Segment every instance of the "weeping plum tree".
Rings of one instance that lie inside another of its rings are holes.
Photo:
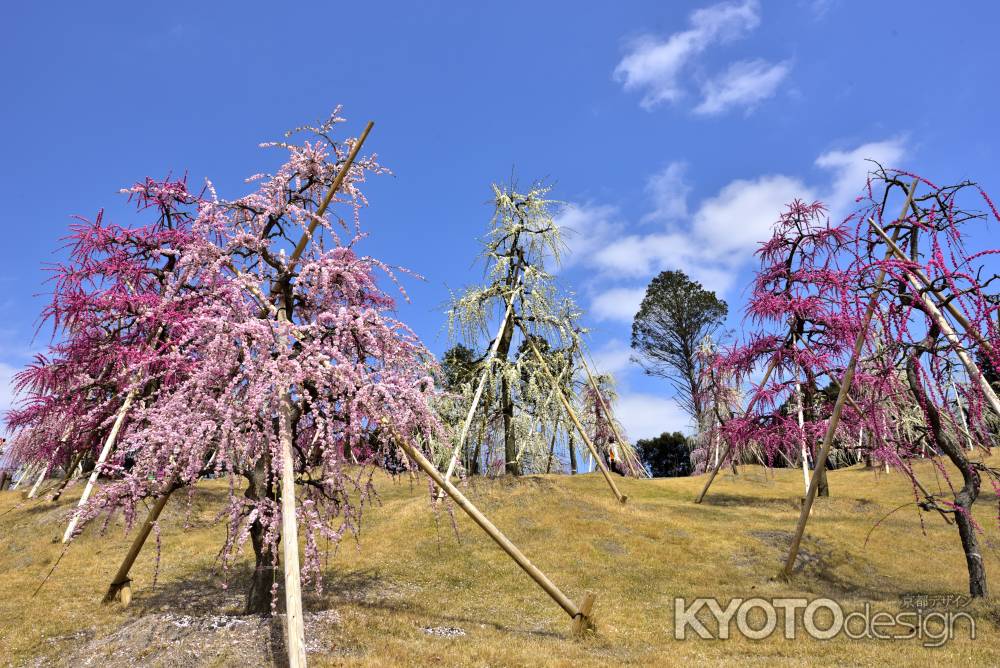
[[[354,161],[325,214],[316,215],[355,140],[335,141],[334,127],[343,120],[335,112],[324,124],[308,128],[312,141],[267,144],[285,151],[288,157],[275,173],[251,177],[255,190],[235,200],[221,199],[210,185],[206,197],[178,196],[169,203],[189,213],[163,215],[169,221],[183,220],[183,228],[167,243],[150,239],[146,254],[112,265],[122,275],[110,299],[103,290],[61,278],[74,272],[58,269],[57,304],[65,293],[80,303],[78,310],[104,324],[96,330],[108,338],[106,356],[89,375],[109,367],[119,380],[104,393],[117,396],[140,387],[105,473],[110,479],[82,510],[80,527],[103,513],[121,511],[130,527],[144,498],[160,496],[178,486],[194,486],[207,470],[230,480],[226,514],[229,531],[219,557],[227,570],[250,541],[257,562],[248,595],[248,611],[268,611],[278,587],[274,575],[282,532],[282,511],[276,500],[281,478],[283,439],[289,439],[298,496],[297,521],[306,540],[302,579],[320,584],[320,544],[360,530],[361,512],[372,496],[372,468],[397,449],[393,433],[428,441],[441,430],[429,400],[434,388],[434,361],[412,332],[392,316],[395,299],[379,286],[378,272],[394,280],[390,267],[358,253],[360,211],[366,201],[360,189],[367,175],[384,171],[372,157]],[[85,409],[15,414],[18,445],[25,456],[46,457],[45,440],[68,431],[74,439]],[[73,405],[66,389],[39,383],[25,410],[49,404]],[[70,320],[62,332],[65,347],[85,348],[93,327]],[[134,336],[125,337],[117,321],[143,325]],[[106,430],[108,407],[89,420]],[[149,289],[135,280],[140,274],[162,282]],[[89,250],[77,260],[80,267],[92,266]],[[165,271],[159,258],[172,258],[172,271]],[[236,489],[239,477],[248,479],[244,494]],[[313,242],[291,252],[304,235]],[[335,213],[340,208],[348,211],[347,222]],[[132,295],[156,294],[145,301]]]
[[[984,226],[1000,221],[995,208],[983,191],[970,182],[941,187],[921,178],[913,182],[916,192],[907,215],[887,220],[881,215],[888,194],[907,188],[908,174],[880,169],[871,179],[864,202],[866,208],[858,220],[859,266],[878,267],[888,278],[882,285],[873,284],[860,269],[857,274],[877,305],[875,315],[882,335],[878,349],[869,361],[871,376],[860,376],[861,386],[873,384],[872,377],[883,379],[882,395],[916,406],[917,419],[908,434],[892,427],[890,414],[872,424],[877,448],[912,478],[919,508],[953,517],[967,563],[970,594],[976,598],[988,595],[987,581],[977,533],[982,532],[971,512],[980,493],[984,475],[991,481],[994,491],[1000,490],[1000,473],[962,445],[965,438],[988,454],[1000,402],[975,358],[986,360],[996,369],[997,303],[988,292],[998,276],[984,263],[997,255],[997,249],[970,250],[967,230],[974,225]],[[935,462],[948,485],[947,493],[931,494],[918,481],[909,461],[928,450],[946,456],[961,478],[954,482],[944,466]],[[952,401],[948,393],[956,355],[971,379],[962,387],[960,401]],[[970,200],[976,197],[989,208],[989,215],[970,209]]]
[[[45,467],[66,466],[68,475],[75,462],[92,458],[101,472],[99,455],[114,422],[132,398],[144,403],[164,385],[169,386],[184,375],[190,362],[170,348],[171,327],[182,324],[196,296],[184,279],[176,280],[180,250],[192,241],[190,206],[199,198],[189,193],[184,180],[155,181],[147,178],[126,191],[141,211],[154,210],[158,216],[152,223],[128,228],[106,223],[102,212],[93,221],[79,218],[66,238],[66,259],[49,268],[54,286],[52,301],[42,312],[42,322],[53,326],[49,350],[17,375],[15,388],[23,401],[5,417],[12,434],[12,454],[23,462],[38,462]]]
[[[559,347],[573,338],[566,329],[575,312],[572,302],[557,297],[552,278],[545,270],[546,258],[558,261],[562,244],[558,227],[552,218],[554,203],[546,198],[548,190],[537,185],[525,193],[494,185],[494,213],[481,257],[486,264],[484,285],[469,288],[453,298],[448,314],[453,335],[474,342],[492,334],[491,327],[499,327],[497,338],[487,341],[483,348],[495,350],[492,360],[484,362],[486,378],[485,400],[479,403],[478,414],[485,425],[484,437],[499,439],[504,473],[518,475],[524,471],[523,461],[546,462],[548,450],[545,436],[558,421],[561,409],[553,396],[553,389],[527,350],[514,347],[517,331],[515,308],[531,313],[540,338],[546,341],[546,346]],[[470,386],[467,405],[471,405],[473,398]],[[495,460],[491,453],[487,453],[488,464]]]
[[[755,390],[753,404],[744,414],[722,421],[722,438],[738,451],[755,445],[762,448],[769,464],[779,457],[790,461],[815,457],[816,444],[821,440],[832,405],[819,390],[820,379],[835,376],[858,329],[847,314],[843,296],[853,275],[839,264],[850,236],[846,225],[830,225],[822,203],[795,201],[778,217],[772,237],[757,250],[762,264],[755,276],[746,313],[749,323],[759,328],[750,332],[746,343],[732,347],[717,358],[712,377],[732,378],[737,382],[745,381],[761,368],[770,369],[765,382]],[[820,495],[828,494],[825,473],[821,472]]]
[[[823,221],[821,206],[794,202],[780,220],[773,239],[761,248],[764,265],[756,280],[748,312],[758,321],[771,323],[773,329],[752,334],[750,342],[723,355],[717,364],[744,379],[767,358],[769,367],[751,403],[763,408],[729,420],[722,431],[735,446],[755,442],[776,453],[805,438],[822,438],[815,465],[821,473],[836,435],[852,436],[863,429],[870,452],[905,473],[912,480],[916,507],[954,518],[966,559],[972,596],[984,596],[988,592],[972,509],[985,475],[998,487],[998,473],[960,447],[960,435],[989,451],[989,426],[1000,403],[972,359],[976,353],[996,362],[996,304],[985,292],[996,277],[983,263],[995,256],[996,250],[966,251],[967,226],[985,219],[958,206],[959,193],[976,191],[970,184],[941,188],[903,173],[879,170],[869,180],[858,211],[836,226]],[[813,377],[826,376],[837,391],[836,403],[798,424],[775,407]],[[960,473],[961,485],[952,482],[941,460],[932,460],[949,485],[946,494],[932,494],[919,480],[911,462],[927,454],[943,454]],[[966,414],[960,416],[948,395],[954,357],[958,357],[972,380],[961,391]],[[814,472],[784,573],[790,573],[820,477]],[[885,212],[897,192],[906,196],[900,216]]]

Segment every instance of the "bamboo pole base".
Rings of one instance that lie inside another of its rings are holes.
[[[120,601],[123,607],[128,607],[132,599],[131,579],[127,579],[121,582],[116,582],[111,584],[105,596],[102,600],[102,605],[108,605],[116,601]]]
[[[574,636],[580,636],[588,630],[594,629],[594,624],[591,615],[596,596],[593,592],[588,590],[584,594],[578,606],[579,612],[573,619],[572,624],[572,631]]]

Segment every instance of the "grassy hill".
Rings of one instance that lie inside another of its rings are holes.
[[[965,627],[943,648],[925,649],[919,640],[785,640],[779,631],[766,640],[673,640],[674,597],[778,597],[831,597],[849,609],[901,610],[905,593],[966,594],[968,580],[956,530],[936,515],[918,515],[909,486],[900,474],[851,469],[830,473],[831,498],[818,500],[795,577],[787,583],[775,580],[797,519],[802,489],[801,471],[742,467],[739,477],[721,474],[704,505],[691,503],[704,478],[619,482],[630,503],[619,508],[599,476],[534,476],[516,480],[473,480],[467,495],[570,597],[577,600],[586,588],[596,592],[596,632],[574,640],[567,616],[462,513],[433,512],[425,481],[378,479],[381,504],[366,511],[361,541],[348,540],[331,553],[322,592],[306,587],[307,637],[312,665],[805,665],[858,665],[905,664],[1000,665],[1000,604],[990,601],[965,606],[977,621],[978,640],[967,641]],[[0,665],[180,665],[249,666],[283,661],[282,620],[240,617],[248,566],[223,577],[214,563],[225,529],[214,521],[225,493],[225,481],[212,481],[172,500],[163,522],[159,576],[154,587],[155,543],[152,538],[133,572],[135,598],[128,609],[98,603],[130,540],[114,522],[102,538],[96,525],[72,544],[40,591],[32,595],[63,552],[57,541],[80,490],[72,487],[57,505],[41,499],[24,503],[21,491],[0,494]],[[986,488],[976,506],[991,589],[1000,595],[1000,556],[996,497]],[[927,461],[920,469],[930,489],[944,483]]]

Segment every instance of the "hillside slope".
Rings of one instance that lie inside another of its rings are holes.
[[[704,478],[619,482],[630,501],[624,508],[616,505],[600,476],[534,476],[519,480],[473,481],[466,493],[572,599],[588,588],[596,592],[597,633],[573,640],[567,616],[456,507],[454,516],[432,510],[424,481],[378,479],[381,504],[367,509],[360,543],[349,539],[331,553],[322,592],[306,587],[307,633],[312,665],[609,665],[613,664],[824,665],[928,664],[1000,665],[1000,605],[992,601],[965,606],[977,621],[978,640],[967,641],[965,627],[944,647],[925,650],[919,640],[785,640],[779,631],[766,640],[673,640],[674,597],[712,596],[722,598],[829,597],[854,610],[869,602],[878,610],[900,611],[906,593],[965,594],[968,582],[956,531],[936,516],[919,515],[904,477],[851,468],[830,474],[832,498],[819,500],[803,548],[799,571],[790,583],[775,581],[797,518],[802,488],[801,471],[744,467],[738,477],[722,474],[703,505],[691,503]],[[225,529],[215,521],[227,483],[213,480],[171,501],[163,523],[158,581],[152,581],[157,556],[153,537],[133,572],[135,597],[129,609],[98,603],[130,540],[115,523],[101,536],[94,525],[68,549],[40,591],[32,595],[63,552],[57,540],[80,489],[72,487],[58,504],[23,500],[21,491],[0,494],[0,665],[188,665],[243,666],[282,662],[282,621],[240,617],[247,570],[229,573],[227,589],[214,563]],[[997,499],[987,487],[977,505],[991,590],[1000,595],[1000,541],[997,528]],[[923,480],[936,481],[930,462],[924,462]]]

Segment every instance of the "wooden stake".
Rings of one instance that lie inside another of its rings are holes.
[[[397,440],[410,458],[441,488],[453,499],[460,508],[464,511],[574,620],[574,629],[579,618],[589,625],[589,610],[586,614],[578,607],[541,571],[483,514],[449,481],[445,479],[432,463],[416,448],[396,433]],[[593,606],[593,599],[589,605]]]
[[[360,149],[374,125],[373,121],[369,121],[362,133],[351,149],[345,162],[320,205],[314,214],[307,231],[300,239],[289,259],[287,273],[292,272],[305,249],[310,242],[320,219],[330,204],[335,193],[339,189],[347,175]]]
[[[130,548],[112,581],[102,602],[105,606],[119,597],[123,606],[127,607],[131,600],[131,580],[129,576],[130,570],[139,554],[155,523],[162,512],[169,498],[176,487],[175,481],[171,480],[164,492],[157,500],[154,506],[136,535]]]
[[[627,502],[627,497],[620,492],[604,462],[600,457],[594,445],[582,425],[573,408],[544,358],[538,350],[522,323],[517,323],[537,360],[557,391],[560,399],[567,413],[576,427],[578,432],[593,456],[601,472],[618,501],[623,504]]]
[[[297,529],[295,497],[295,478],[293,454],[293,437],[291,420],[294,412],[290,395],[287,391],[282,395],[280,406],[281,417],[280,436],[282,467],[281,487],[282,541],[284,569],[286,613],[286,627],[288,658],[290,668],[306,668],[306,658],[300,577],[299,552]]]
[[[101,452],[78,504],[78,510],[73,516],[65,532],[62,541],[65,545],[72,536],[78,523],[80,515],[79,509],[86,504],[93,489],[103,466],[109,456],[128,411],[136,395],[136,390],[131,390],[119,410],[113,426],[107,437]]]
[[[77,469],[78,469],[85,453],[79,452],[71,458],[67,469],[67,473],[60,482],[49,499],[54,502],[58,500],[65,489],[68,485],[76,476]]]
[[[588,628],[592,628],[592,624],[591,613],[596,597],[594,593],[588,590],[584,594],[579,605],[579,614],[574,616],[572,628],[573,635],[578,636],[582,635]]]
[[[952,300],[944,299],[940,292],[935,289],[929,279],[919,267],[913,266],[907,266],[906,271],[914,276],[937,298],[940,303],[955,319],[963,329],[968,333],[988,352],[992,354],[993,348],[991,343],[983,337],[979,331],[973,326],[964,315],[954,304]],[[907,263],[912,262],[899,247],[895,240],[887,235],[884,229],[872,220],[869,220],[871,225],[896,257]]]
[[[801,510],[797,526],[782,573],[785,578],[790,577],[797,557],[802,537],[818,491],[819,481],[823,473],[833,440],[855,371],[857,363],[866,340],[876,304],[876,298],[888,272],[883,268],[878,275],[858,334],[856,338],[850,360],[839,383],[839,390],[824,438],[823,442],[815,462],[809,488]],[[914,179],[898,219],[903,220],[910,208],[918,185],[918,179]],[[892,250],[886,252],[886,260],[890,257]],[[895,229],[894,236],[898,238],[899,228]]]
[[[24,480],[34,476],[34,472],[37,468],[36,464],[32,463],[24,465],[21,469],[21,473],[17,480],[11,485],[10,490],[13,491],[19,487]]]
[[[965,415],[964,410],[959,393],[953,379],[951,381],[954,394],[963,431],[967,441],[967,446],[970,451],[974,450],[973,442],[968,427],[968,423]]]

